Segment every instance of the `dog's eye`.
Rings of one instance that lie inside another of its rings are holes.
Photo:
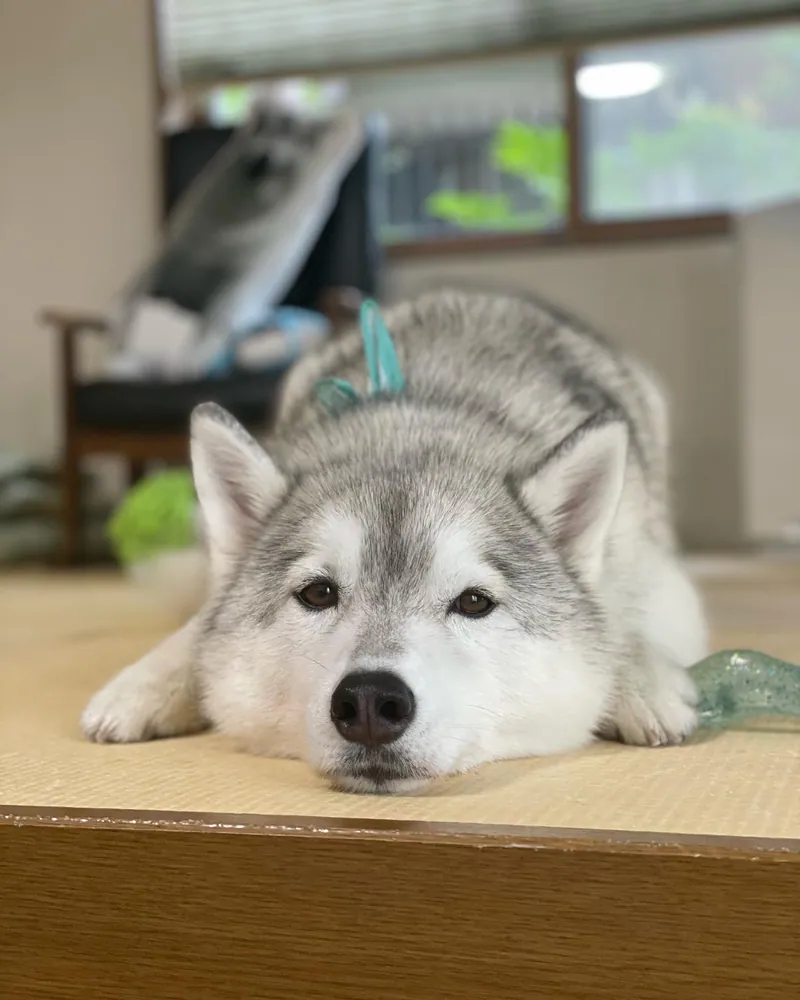
[[[310,583],[295,594],[298,601],[306,607],[313,610],[322,610],[335,607],[338,603],[338,589],[335,584],[327,580],[318,580]]]
[[[482,617],[490,613],[496,606],[494,602],[487,596],[481,592],[476,590],[467,590],[460,594],[451,607],[452,611],[466,617]]]

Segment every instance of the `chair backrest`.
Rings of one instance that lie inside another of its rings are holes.
[[[163,142],[163,203],[165,216],[168,216],[176,204],[211,160],[233,136],[235,129],[209,126],[194,126],[187,129],[165,135]]]

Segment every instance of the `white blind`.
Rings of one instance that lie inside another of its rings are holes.
[[[353,64],[461,53],[510,46],[530,34],[531,6],[528,0],[319,0],[169,0],[162,5],[165,52],[183,79],[199,79],[217,76],[246,76],[305,68],[319,70]]]
[[[168,72],[184,82],[308,71],[322,72],[377,62],[486,52],[541,41],[558,42],[580,37],[612,38],[618,32],[714,23],[744,14],[800,11],[800,0],[161,0],[159,6],[162,53]]]

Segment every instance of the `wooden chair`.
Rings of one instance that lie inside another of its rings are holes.
[[[89,455],[110,454],[125,458],[131,482],[141,476],[148,461],[184,462],[188,458],[188,417],[195,404],[206,401],[218,402],[254,431],[268,422],[282,373],[240,373],[225,378],[166,383],[107,380],[82,382],[77,370],[77,341],[88,332],[101,336],[109,330],[105,317],[46,310],[40,319],[58,334],[63,405],[63,560],[70,565],[81,558],[82,499],[80,466]],[[315,309],[325,314],[335,331],[355,320],[362,297],[377,294],[383,258],[379,237],[374,195],[383,143],[382,131],[367,123],[364,148],[343,180],[332,212],[283,304]],[[165,138],[164,197],[167,214],[207,164],[229,139],[233,130],[194,126]]]
[[[164,383],[106,380],[81,382],[77,366],[78,338],[90,332],[101,336],[108,332],[108,323],[103,316],[47,310],[40,316],[43,323],[58,333],[62,403],[62,490],[63,560],[67,565],[79,562],[82,556],[82,490],[81,463],[91,455],[114,455],[126,459],[131,484],[141,477],[149,461],[183,462],[188,460],[188,426],[191,409],[202,401],[218,402],[254,431],[262,430],[269,421],[283,372],[243,373],[221,378]],[[336,332],[356,319],[362,293],[352,288],[326,289],[318,304]]]

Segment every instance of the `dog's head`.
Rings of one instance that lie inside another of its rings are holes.
[[[197,659],[210,721],[256,752],[303,758],[335,786],[346,790],[401,792],[488,760],[560,751],[586,742],[607,705],[611,681],[604,667],[605,622],[591,595],[600,579],[604,547],[620,499],[626,459],[626,426],[613,422],[579,430],[528,476],[502,478],[435,450],[403,460],[321,464],[303,476],[287,476],[246,432],[218,407],[201,407],[193,419],[192,458],[214,582]]]

